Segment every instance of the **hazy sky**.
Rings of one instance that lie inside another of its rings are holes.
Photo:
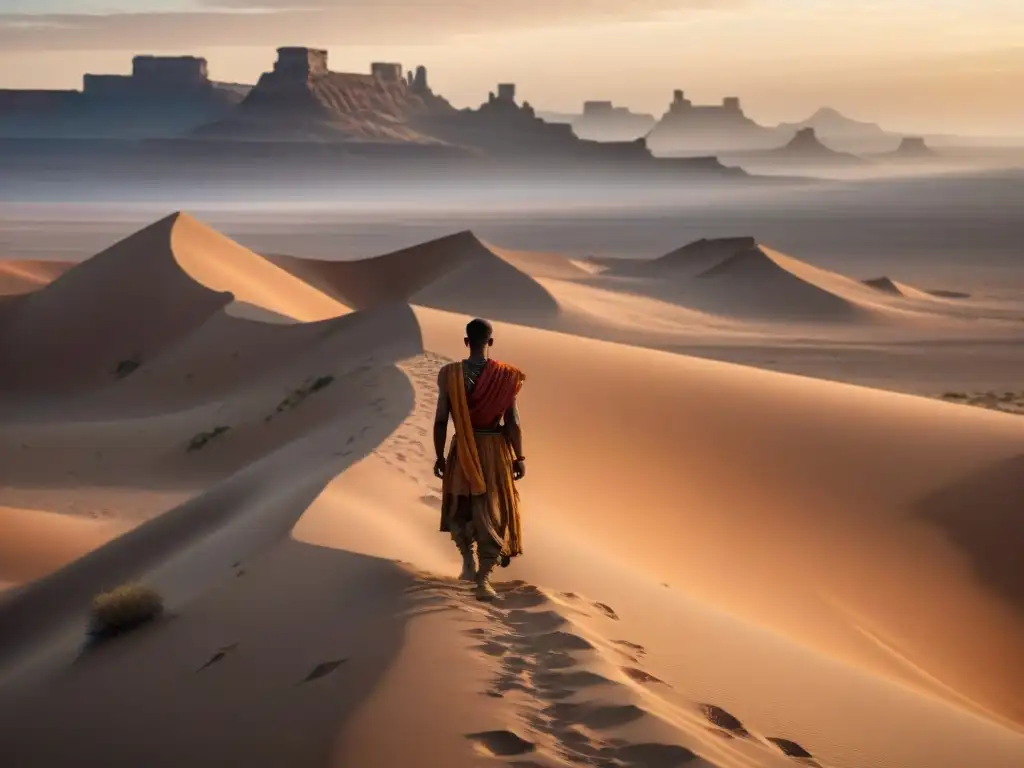
[[[498,81],[517,81],[521,97],[540,109],[576,111],[585,98],[605,99],[661,115],[674,88],[684,88],[695,101],[715,102],[727,95],[740,95],[749,114],[764,123],[803,118],[821,105],[834,106],[856,118],[876,120],[895,130],[1024,135],[1024,0],[132,0],[0,0],[0,87],[79,87],[82,72],[127,72],[133,52],[190,53],[207,57],[214,79],[252,82],[271,65],[279,45],[306,45],[330,48],[332,70],[367,71],[372,59],[427,65],[434,88],[460,106],[478,105]]]

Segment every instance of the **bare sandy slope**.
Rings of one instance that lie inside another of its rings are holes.
[[[6,260],[0,261],[0,296],[18,295],[36,290],[48,284],[73,266],[75,262],[52,260],[27,260]]]
[[[453,580],[458,557],[439,525],[430,433],[437,367],[461,354],[466,315],[398,303],[314,323],[270,324],[213,311],[130,373],[95,390],[53,395],[0,423],[7,475],[33,499],[1,500],[25,537],[54,524],[34,555],[19,547],[0,550],[0,580],[26,583],[0,596],[0,742],[10,765],[445,765],[773,768],[813,764],[826,768],[1015,768],[1024,762],[1024,579],[1019,558],[1024,439],[1017,416],[770,372],[499,323],[495,352],[528,373],[522,401],[530,472],[521,485],[527,524],[526,554],[499,575],[501,599],[484,606]],[[81,651],[88,597],[131,578],[143,579],[164,593],[170,616],[132,636]],[[81,499],[115,486],[126,495],[172,489],[188,499],[168,510],[109,511],[97,523],[52,508],[46,495],[73,486]],[[85,531],[109,524],[135,528],[64,568],[41,576],[83,549]],[[267,293],[265,282],[247,295],[246,305],[293,318],[309,307]],[[234,250],[209,243],[191,269],[215,274]],[[190,452],[192,439],[219,426],[230,427]],[[113,460],[98,468],[96,449]]]
[[[330,262],[286,256],[272,256],[272,260],[284,269],[353,307],[363,309],[394,301],[402,301],[449,310],[488,315],[511,321],[526,322],[540,320],[552,321],[558,309],[555,299],[522,267],[529,263],[538,268],[538,259],[528,254],[510,256],[479,240],[473,233],[465,231],[370,259]],[[564,275],[566,271],[582,274],[580,270],[573,270],[567,259],[561,259],[563,269],[554,272]]]

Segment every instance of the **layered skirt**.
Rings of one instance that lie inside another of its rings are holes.
[[[511,446],[503,433],[495,431],[473,431],[474,438],[486,487],[486,494],[474,496],[471,491],[470,483],[459,461],[457,441],[453,439],[448,453],[442,487],[441,531],[450,533],[471,523],[481,549],[500,550],[501,558],[510,558],[522,554],[522,530],[519,505],[519,496],[512,475],[512,465],[515,457]]]

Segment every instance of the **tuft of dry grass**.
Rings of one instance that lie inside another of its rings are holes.
[[[136,357],[131,358],[120,361],[116,367],[114,373],[116,378],[121,379],[131,374],[141,366],[141,361]]]
[[[197,434],[191,439],[187,448],[188,452],[196,451],[202,449],[208,442],[230,430],[229,426],[220,425],[215,427],[212,431],[204,432]]]
[[[987,392],[946,392],[940,397],[947,401],[967,405],[986,408],[1012,414],[1024,414],[1024,391],[1018,392],[1001,392],[991,391]]]
[[[91,604],[89,634],[95,639],[106,638],[124,633],[160,617],[164,610],[163,599],[157,591],[143,584],[131,582],[95,596]]]
[[[302,403],[308,396],[323,389],[332,384],[335,380],[334,375],[327,375],[318,377],[314,379],[307,379],[302,386],[293,391],[276,407],[275,411],[265,417],[265,421],[269,422],[277,415],[285,411],[296,407]]]

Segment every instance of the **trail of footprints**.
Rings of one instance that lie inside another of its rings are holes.
[[[433,453],[431,427],[433,423],[436,398],[438,372],[442,366],[452,360],[430,353],[425,353],[398,364],[400,368],[408,375],[413,385],[415,396],[413,412],[374,452],[385,464],[410,477],[426,487],[432,482]]]
[[[573,764],[614,768],[670,768],[695,764],[710,765],[684,746],[668,743],[637,743],[611,735],[611,731],[655,715],[640,704],[646,696],[631,695],[631,682],[661,700],[671,687],[643,668],[644,646],[623,639],[608,644],[579,635],[569,617],[573,612],[590,617],[597,613],[615,622],[619,618],[610,606],[587,601],[573,593],[550,594],[522,581],[494,584],[499,598],[491,603],[477,602],[459,582],[422,573],[413,590],[433,604],[444,603],[486,619],[487,623],[464,631],[476,641],[475,651],[499,662],[498,671],[482,694],[494,698],[511,698],[519,707],[523,730],[499,730],[465,734],[478,752],[517,768],[543,768],[551,763],[543,761],[541,748],[553,749],[559,759]],[[744,739],[792,759],[795,763],[812,768],[824,768],[809,752],[795,742],[779,738],[756,738],[738,719],[717,705],[694,703],[692,719],[702,718],[709,730],[724,739]],[[592,669],[610,671],[605,675]]]

